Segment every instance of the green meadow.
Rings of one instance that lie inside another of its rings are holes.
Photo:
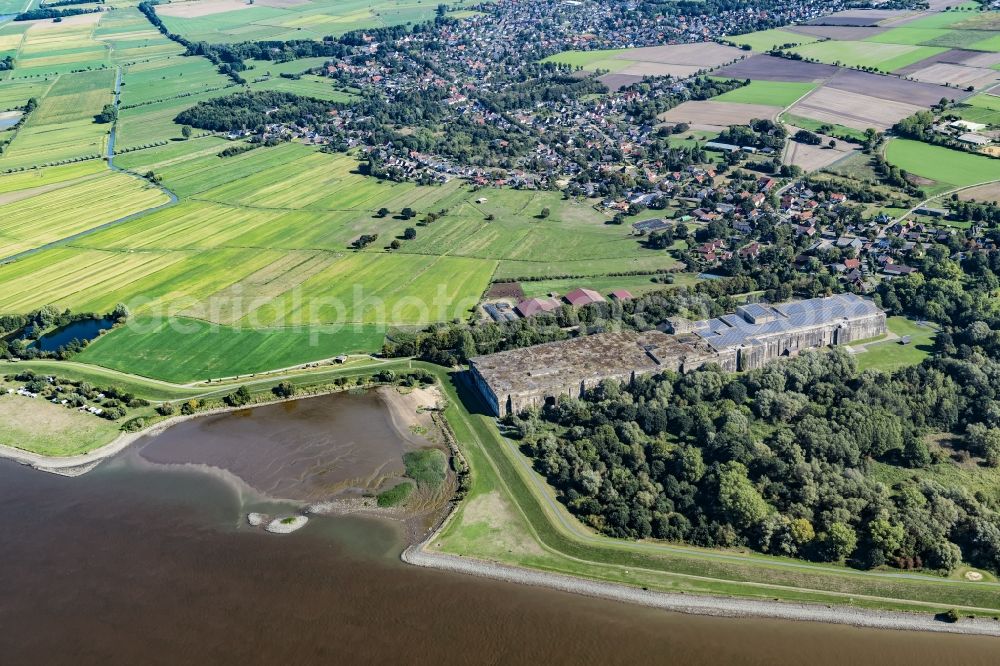
[[[965,120],[995,126],[1000,126],[1000,97],[995,95],[979,94],[962,101],[950,110],[957,113]]]
[[[868,344],[865,351],[859,354],[857,358],[859,370],[875,369],[890,372],[901,367],[919,364],[932,353],[936,330],[927,325],[920,325],[904,317],[888,317],[887,328],[899,338]],[[909,336],[910,340],[908,344],[901,344],[901,338]]]
[[[938,186],[929,189],[933,193],[960,187],[997,180],[1000,175],[1000,168],[997,160],[960,151],[906,139],[893,139],[886,144],[885,155],[889,162],[911,173],[937,182]]]
[[[786,82],[754,80],[750,84],[715,97],[716,101],[788,107],[815,88],[817,84],[806,82]]]
[[[790,49],[806,58],[829,64],[838,64],[850,67],[873,67],[885,72],[891,72],[942,52],[946,48],[863,41],[837,41],[829,40]]]
[[[540,62],[554,62],[581,68],[587,71],[605,70],[612,72],[619,71],[635,63],[635,61],[614,57],[623,54],[628,53],[629,49],[605,49],[603,50],[577,51],[564,51],[545,58]]]
[[[76,360],[147,377],[181,383],[243,375],[292,366],[351,352],[373,352],[380,349],[384,338],[384,329],[380,326],[315,327],[288,329],[251,329],[222,326],[194,319],[178,318],[164,321],[140,318],[102,337],[77,356]]]

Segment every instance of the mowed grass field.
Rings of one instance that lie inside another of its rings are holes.
[[[114,70],[106,70],[60,74],[38,99],[39,105],[29,118],[0,158],[0,170],[47,165],[79,158],[99,156],[103,153],[110,125],[94,123],[94,116],[113,99]]]
[[[944,47],[936,47],[882,43],[867,41],[838,41],[830,40],[793,48],[791,50],[806,58],[829,64],[838,64],[850,67],[873,67],[884,72],[891,72],[945,51]]]
[[[153,378],[182,383],[242,375],[288,367],[351,352],[373,352],[380,349],[384,338],[384,328],[380,326],[315,327],[291,329],[250,329],[221,326],[194,319],[177,318],[163,321],[139,318],[127,325],[117,329],[90,345],[75,360]]]
[[[169,199],[163,192],[138,178],[105,170],[97,173],[87,173],[91,168],[79,169],[75,166],[58,172],[67,179],[53,182],[42,172],[8,175],[0,179],[0,195],[0,258],[5,258],[86,231],[146,209],[166,203]],[[4,183],[8,179],[15,181],[9,185]]]
[[[893,139],[886,144],[885,155],[889,162],[915,175],[935,181],[938,185],[927,189],[933,194],[946,190],[1000,179],[1000,161],[986,157],[905,139]]]
[[[936,330],[929,325],[917,323],[904,317],[888,317],[887,324],[888,329],[900,338],[867,344],[865,351],[857,356],[859,370],[875,369],[890,372],[901,367],[919,364],[932,353]],[[910,336],[910,342],[904,346],[899,340],[906,336]]]
[[[793,104],[803,96],[815,88],[817,84],[806,82],[786,82],[754,80],[748,85],[735,89],[714,98],[716,101],[787,107]]]

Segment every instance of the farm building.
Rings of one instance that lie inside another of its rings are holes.
[[[627,290],[623,289],[616,289],[611,292],[610,295],[613,298],[618,301],[622,301],[631,300],[634,298],[631,292]]]
[[[565,394],[577,398],[606,378],[626,382],[638,376],[665,371],[688,372],[712,362],[729,371],[756,369],[775,359],[795,355],[804,350],[842,344],[886,334],[886,315],[872,301],[852,294],[835,296],[775,305],[751,304],[739,307],[736,313],[715,319],[694,322],[682,319],[670,320],[673,335],[658,331],[601,333],[473,358],[469,362],[473,381],[495,414],[506,415],[555,401]]]
[[[664,231],[671,228],[672,224],[661,218],[652,218],[637,222],[632,225],[633,234],[640,235],[655,232]]]
[[[605,301],[604,297],[599,293],[593,290],[585,288],[577,288],[566,294],[565,299],[569,304],[575,307],[580,307]]]
[[[531,298],[518,303],[515,308],[518,314],[522,317],[528,317],[543,313],[550,312],[560,307],[560,302],[554,298]]]

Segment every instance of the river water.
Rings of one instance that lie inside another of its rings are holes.
[[[214,476],[196,468],[156,466],[134,452],[109,461],[81,478],[59,478],[0,460],[0,664],[281,664],[402,663],[575,664],[645,663],[694,665],[743,664],[997,664],[1000,641],[987,638],[897,633],[804,623],[694,617],[407,566],[397,559],[404,543],[402,527],[392,522],[356,517],[315,517],[304,530],[285,536],[270,535],[244,525],[247,510],[282,510],[272,502],[256,499],[225,475]],[[272,409],[273,427],[295,428],[294,409],[286,421]],[[246,416],[233,416],[233,423],[245,423]]]

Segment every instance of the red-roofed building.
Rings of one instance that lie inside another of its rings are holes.
[[[542,313],[550,312],[560,307],[560,302],[554,298],[532,298],[519,302],[514,309],[523,317],[530,317]]]
[[[628,290],[622,289],[618,289],[611,292],[609,295],[619,301],[632,300],[634,297]]]
[[[574,307],[579,307],[591,304],[605,301],[604,297],[599,293],[593,290],[584,288],[576,288],[565,295],[564,299]]]

